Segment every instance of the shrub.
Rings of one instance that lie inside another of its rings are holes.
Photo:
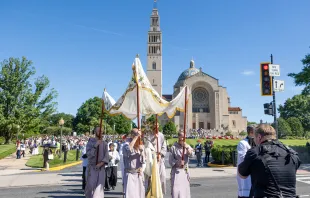
[[[232,136],[232,132],[229,131],[228,133],[227,131],[225,135],[228,136]]]
[[[241,136],[246,136],[247,134],[247,132],[243,131],[238,134]]]
[[[220,164],[222,163],[222,152],[224,156],[224,164],[231,164],[233,163],[233,159],[232,157],[233,151],[236,151],[236,146],[214,146],[211,150],[212,157],[215,163]]]

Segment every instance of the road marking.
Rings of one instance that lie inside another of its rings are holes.
[[[309,174],[307,175],[296,175],[296,181],[302,182],[303,183],[310,184],[310,175]]]

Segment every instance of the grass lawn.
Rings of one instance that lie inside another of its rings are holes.
[[[7,145],[0,145],[0,159],[2,159],[10,155],[16,151],[15,145],[14,144],[11,144]]]
[[[67,154],[67,162],[65,163],[63,163],[63,157],[62,158],[61,160],[58,156],[54,154],[54,159],[49,161],[49,166],[50,168],[60,166],[71,163],[76,162],[76,150],[70,150]],[[40,148],[39,151],[39,155],[32,156],[27,162],[26,165],[27,166],[34,168],[43,168],[43,161],[42,148]],[[63,153],[62,155],[63,156]]]
[[[215,139],[214,141],[213,139],[214,145],[225,146],[230,146],[237,145],[240,140],[231,140]],[[305,146],[307,141],[308,140],[288,140],[282,139],[284,140],[279,140],[286,145],[291,146]],[[186,142],[190,145],[196,145],[198,139],[187,139]],[[173,138],[168,140],[169,144],[169,145],[175,143],[173,142],[177,141],[177,138]],[[203,144],[206,140],[205,139],[201,139],[201,141]]]

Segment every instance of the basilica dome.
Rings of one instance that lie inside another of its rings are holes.
[[[182,72],[178,79],[178,83],[179,82],[183,81],[192,76],[200,72],[200,70],[196,68],[195,69],[195,64],[193,60],[191,60],[190,63],[190,68],[189,68]]]

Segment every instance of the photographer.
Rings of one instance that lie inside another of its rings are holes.
[[[260,124],[255,131],[254,139],[257,146],[248,150],[243,162],[238,167],[238,173],[241,178],[245,179],[249,176],[251,176],[252,186],[251,195],[257,198],[260,197],[273,197],[277,198],[290,197],[296,197],[296,172],[300,165],[300,161],[297,153],[293,150],[287,147],[280,142],[276,140],[276,133],[274,128],[267,124]]]
[[[236,159],[238,159],[237,163],[238,165],[243,162],[246,154],[248,150],[255,146],[254,139],[254,127],[252,126],[248,126],[247,129],[247,137],[239,142],[237,146],[238,158]],[[238,191],[238,198],[247,198],[250,196],[251,184],[251,178],[249,177],[245,179],[241,178],[237,173]]]

